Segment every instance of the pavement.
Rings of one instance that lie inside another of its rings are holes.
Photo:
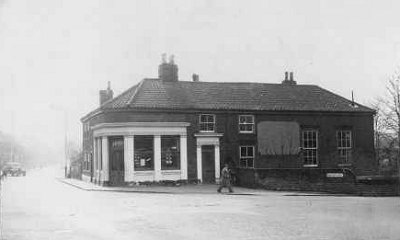
[[[83,190],[88,191],[129,192],[140,193],[181,194],[217,194],[218,184],[187,184],[174,186],[146,185],[138,185],[117,187],[101,186],[90,182],[86,182],[81,180],[68,178],[57,178],[57,180],[64,183]],[[241,187],[233,187],[234,192],[229,194],[226,188],[222,190],[222,194],[237,195],[267,195],[270,191],[261,190],[245,188]]]
[[[135,239],[148,240],[159,239],[172,240],[176,239],[201,240],[217,239],[222,240],[244,239],[249,240],[359,240],[400,240],[400,197],[368,197],[316,195],[291,192],[279,192],[253,189],[235,188],[236,194],[217,194],[215,185],[190,185],[175,187],[144,186],[131,188],[118,188],[102,187],[79,181],[61,182],[62,169],[58,172],[51,169],[40,169],[27,172],[26,177],[9,177],[1,182],[0,203],[0,240],[114,240],[128,240]]]

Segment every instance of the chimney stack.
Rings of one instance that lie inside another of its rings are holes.
[[[168,82],[174,82],[178,81],[178,66],[175,64],[174,59],[174,55],[171,55],[169,58],[169,62],[166,61],[166,54],[162,54],[162,61],[160,65],[159,64],[158,72],[159,78],[161,81]]]
[[[108,85],[106,90],[100,90],[99,93],[100,106],[102,105],[109,100],[113,98],[113,89],[112,91],[110,81],[108,81]]]
[[[297,83],[298,82],[294,81],[293,72],[288,73],[286,70],[285,74],[285,78],[282,82],[282,84],[289,85],[296,85]],[[288,76],[289,74],[289,78]]]
[[[193,82],[199,82],[199,75],[197,74],[193,74],[192,77]]]

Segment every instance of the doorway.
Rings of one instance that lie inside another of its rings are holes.
[[[109,176],[110,185],[122,185],[124,182],[124,138],[121,136],[117,137],[110,137],[109,146],[109,155],[110,163],[109,167],[110,171],[110,178]]]
[[[214,145],[204,145],[201,147],[202,155],[202,174],[203,182],[206,183],[215,183],[215,149]]]

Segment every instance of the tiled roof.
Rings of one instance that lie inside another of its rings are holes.
[[[335,112],[366,112],[373,113],[373,110],[364,106],[357,104],[353,106],[351,101],[324,89],[314,85],[299,85],[252,83],[214,82],[190,82],[186,81],[170,82],[164,82],[158,79],[145,79],[138,84],[134,86],[115,98],[102,105],[99,109],[116,109],[133,108],[156,109],[190,109],[213,110],[232,110],[255,111],[312,111]]]

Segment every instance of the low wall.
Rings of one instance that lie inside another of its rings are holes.
[[[399,195],[399,178],[378,177],[374,176],[369,178],[357,178],[350,169],[239,169],[237,175],[237,185],[252,188],[261,188],[273,190],[290,191],[303,191],[324,192],[342,194],[348,194],[368,196],[390,196]]]

